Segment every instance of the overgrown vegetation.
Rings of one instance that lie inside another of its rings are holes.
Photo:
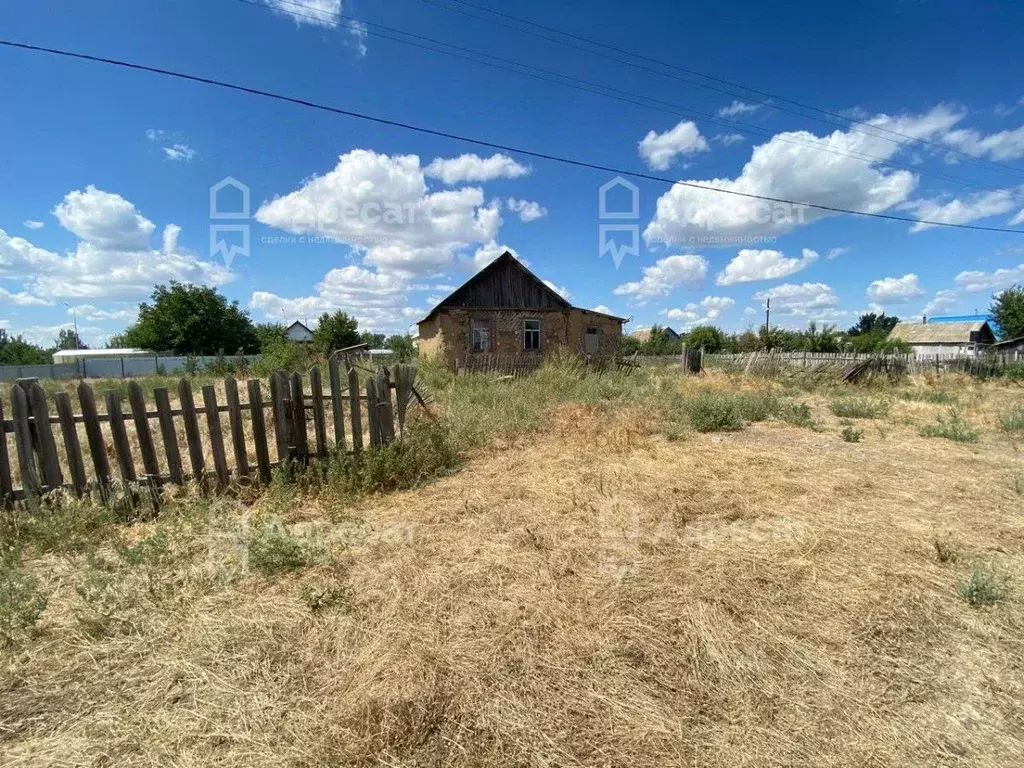
[[[1007,577],[994,571],[991,567],[979,564],[972,571],[969,577],[957,583],[957,594],[973,607],[992,606],[1005,600],[1009,593],[1009,582]]]
[[[842,418],[875,419],[883,416],[888,412],[889,406],[883,401],[868,397],[843,396],[830,400],[829,407],[833,414]]]
[[[957,408],[951,406],[946,415],[939,414],[936,418],[936,424],[923,426],[920,430],[920,436],[944,438],[955,442],[968,443],[977,443],[980,439],[980,431],[972,427],[966,420]]]
[[[863,430],[856,429],[851,426],[846,426],[841,433],[842,439],[846,442],[855,443],[860,442],[863,434]]]
[[[1003,431],[1012,432],[1024,431],[1024,406],[1016,406],[1009,412],[999,414],[998,419],[999,426]]]
[[[265,576],[273,576],[298,569],[314,563],[322,556],[322,544],[292,535],[280,521],[274,520],[268,521],[262,520],[255,523],[246,543],[249,567]]]
[[[12,545],[0,545],[0,647],[12,645],[19,640],[37,623],[47,606],[47,599],[41,592],[39,580],[18,568],[18,552]]]

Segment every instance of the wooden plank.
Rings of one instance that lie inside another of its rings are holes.
[[[378,426],[378,412],[377,381],[376,377],[371,375],[367,377],[365,385],[366,397],[367,424],[369,435],[369,446],[376,447],[381,444],[380,434],[380,430]]]
[[[110,428],[121,478],[125,483],[137,481],[133,456],[132,456],[119,396],[115,390],[105,391],[105,400],[110,421]]]
[[[297,372],[293,372],[290,381],[290,391],[292,411],[292,442],[300,459],[305,462],[309,455],[302,376]]]
[[[363,446],[363,438],[360,408],[360,390],[358,372],[350,363],[348,369],[348,376],[350,407],[350,413],[352,429],[352,439],[353,451],[358,452],[362,450]]]
[[[183,378],[179,383],[178,389],[179,399],[182,411],[186,437],[193,477],[201,486],[205,480],[205,463],[198,421],[191,384],[188,380]]]
[[[55,395],[55,405],[61,428],[72,486],[76,495],[82,497],[87,487],[87,481],[77,428],[75,423],[71,398],[65,391]],[[0,467],[0,474],[2,474],[2,467]]]
[[[38,441],[38,447],[43,470],[43,478],[46,485],[53,489],[63,486],[63,475],[57,450],[55,439],[49,417],[49,409],[45,392],[39,383],[35,383],[30,387],[29,396],[29,402]]]
[[[404,433],[404,428],[408,406],[412,399],[416,375],[416,366],[409,364],[396,364],[393,369],[395,381],[395,404],[399,430]]]
[[[0,507],[8,506],[13,500],[13,483],[9,452],[5,428],[0,428]],[[2,398],[0,398],[0,425],[5,425],[3,402]]]
[[[156,388],[154,392],[154,396],[169,476],[171,482],[178,485],[183,485],[184,481],[178,439],[168,392],[167,388]]]
[[[376,374],[377,382],[378,410],[377,420],[381,444],[388,444],[394,441],[395,436],[394,417],[391,396],[391,385],[389,373],[387,368],[383,368]]]
[[[106,495],[106,490],[110,484],[110,468],[104,440],[97,411],[94,392],[90,386],[83,381],[78,388],[78,396],[90,452],[94,473],[102,495]]]
[[[202,389],[203,400],[207,410],[206,416],[210,443],[218,485],[221,490],[227,488],[230,478],[226,459],[219,411],[217,407],[216,392],[214,385],[204,385]]]
[[[249,404],[253,437],[260,481],[265,484],[271,482],[271,466],[268,447],[260,382],[256,379],[250,379],[247,384],[248,388]]]
[[[15,441],[23,488],[28,497],[38,497],[42,490],[35,462],[32,435],[29,422],[29,407],[27,394],[22,386],[16,385],[11,389],[12,409],[12,418],[14,425]]]
[[[229,421],[235,464],[236,477],[249,479],[250,474],[246,440],[243,425],[242,410],[239,398],[237,381],[232,377],[227,377],[224,381],[228,407]]]
[[[338,450],[346,450],[342,387],[340,368],[340,361],[337,355],[332,355],[329,360],[329,379],[330,383],[335,445]]]
[[[315,366],[309,370],[309,376],[312,404],[314,432],[316,443],[316,457],[323,457],[327,455],[326,432],[326,423],[321,372],[319,366]]]
[[[290,386],[287,379],[287,375],[282,371],[278,371],[270,377],[270,389],[272,401],[272,409],[278,458],[282,462],[291,458],[292,441],[291,434],[291,413]]]
[[[155,447],[149,423],[146,403],[141,386],[135,381],[130,381],[129,386],[129,400],[146,475],[154,485],[160,485],[160,471]]]

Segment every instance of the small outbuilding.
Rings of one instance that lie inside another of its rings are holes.
[[[916,355],[975,355],[985,350],[996,342],[996,337],[988,322],[983,320],[952,322],[926,322],[914,323],[899,322],[890,333],[888,339],[902,341],[910,345]]]
[[[624,318],[575,307],[507,251],[434,307],[418,324],[419,352],[421,357],[438,359],[454,371],[459,360],[489,354],[512,357],[527,356],[541,358],[559,350],[591,357],[611,357],[619,352]]]
[[[296,321],[286,329],[285,334],[286,339],[290,341],[302,343],[309,343],[313,341],[313,332],[305,325],[298,321]]]

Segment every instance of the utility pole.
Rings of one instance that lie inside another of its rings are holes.
[[[765,333],[765,339],[766,349],[770,349],[770,298],[766,298],[766,310]]]
[[[76,352],[79,348],[79,339],[77,321],[77,314],[75,308],[68,303],[67,302],[63,302],[65,306],[66,306],[72,311],[73,315],[74,326],[75,340],[74,338]]]

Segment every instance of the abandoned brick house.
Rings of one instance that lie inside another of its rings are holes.
[[[455,369],[459,360],[475,355],[490,354],[506,356],[544,356],[559,349],[593,357],[608,357],[617,353],[626,319],[573,306],[507,251],[434,307],[419,323],[419,352],[421,356],[439,358],[448,368]]]

